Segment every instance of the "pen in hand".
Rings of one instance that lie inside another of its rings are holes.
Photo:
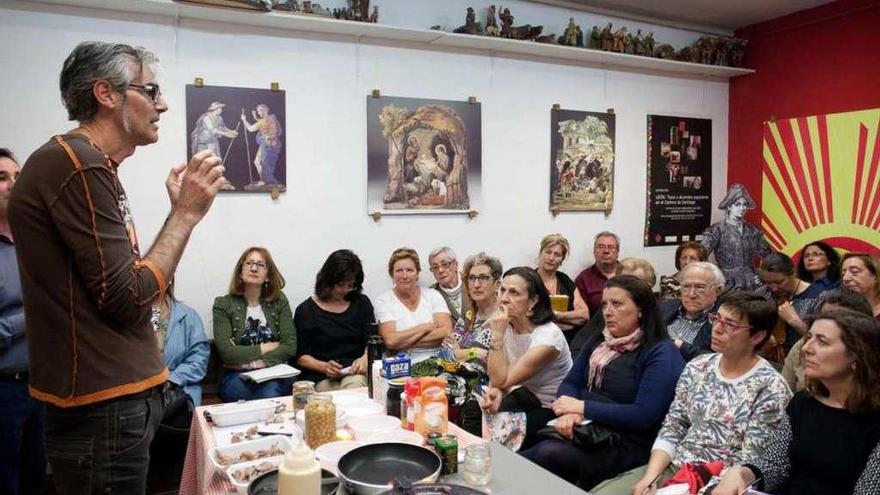
[[[744,488],[738,495],[743,495],[747,494],[750,490],[762,480],[762,477],[758,477]]]

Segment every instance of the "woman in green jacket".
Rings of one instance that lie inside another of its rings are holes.
[[[274,379],[258,384],[243,380],[240,375],[245,372],[287,362],[296,352],[296,335],[290,306],[286,297],[281,291],[285,284],[284,278],[278,271],[267,249],[260,247],[250,247],[244,251],[237,263],[230,282],[228,295],[216,298],[213,307],[213,324],[215,344],[224,369],[220,387],[220,398],[226,402],[276,397],[289,394],[291,389],[291,379]]]

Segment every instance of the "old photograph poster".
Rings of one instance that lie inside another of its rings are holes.
[[[644,246],[676,245],[689,240],[698,240],[704,230],[710,225],[711,209],[711,128],[712,121],[707,119],[653,115],[647,115],[647,209]]]
[[[191,158],[195,153],[207,149],[212,151],[223,160],[227,185],[221,190],[242,192],[286,190],[286,160],[285,131],[286,127],[285,92],[280,90],[217,86],[204,86],[186,85],[187,156]]]
[[[367,96],[368,167],[367,173],[368,193],[368,212],[383,211],[389,213],[445,213],[470,210],[479,191],[481,170],[481,108],[480,103],[385,96],[377,97]]]
[[[550,210],[569,211],[610,210],[613,202],[613,183],[615,148],[615,114],[605,112],[590,112],[570,110],[551,110]]]

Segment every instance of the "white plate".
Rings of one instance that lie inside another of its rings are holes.
[[[374,402],[370,401],[371,402],[365,402],[357,405],[346,407],[344,410],[347,418],[351,419],[357,417],[384,415],[385,411],[384,407]]]
[[[383,415],[372,415],[374,416],[351,417],[347,422],[348,426],[354,435],[355,439],[361,441],[365,441],[372,435],[377,433],[393,431],[401,429],[400,419],[391,416]]]
[[[366,396],[349,392],[331,392],[332,399],[337,408],[342,407],[362,405],[365,403],[372,403],[373,401]]]
[[[226,473],[230,482],[232,483],[239,495],[247,495],[249,486],[253,479],[243,482],[236,480],[233,476],[233,472],[236,470],[258,465],[264,462],[267,462],[274,465],[274,469],[266,472],[277,470],[284,458],[283,456],[278,456],[276,457],[266,458],[232,465],[227,468]]]
[[[424,440],[421,434],[413,431],[400,429],[400,430],[387,431],[374,433],[368,437],[367,442],[371,444],[376,443],[405,443],[418,446],[424,446]]]
[[[316,456],[320,461],[329,463],[335,465],[343,455],[356,448],[365,444],[359,441],[333,441],[319,446],[315,451]]]
[[[237,458],[242,453],[246,451],[254,452],[271,448],[274,443],[285,453],[291,448],[291,441],[287,436],[279,435],[275,435],[230,445],[223,447],[214,448],[209,451],[209,457],[213,465],[220,470],[225,470],[230,466],[241,463],[235,463],[227,465],[222,464],[218,459],[218,452],[224,455]],[[252,461],[243,461],[247,463]]]
[[[275,401],[250,401],[248,402],[223,404],[209,407],[208,411],[210,414],[212,422],[217,426],[227,426],[248,423],[254,423],[270,419],[275,413],[276,407],[278,403]]]

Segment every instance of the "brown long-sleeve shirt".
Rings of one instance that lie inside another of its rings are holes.
[[[160,271],[151,263],[141,260],[137,239],[125,192],[117,176],[117,165],[85,136],[72,134],[53,138],[30,156],[12,193],[9,206],[9,219],[15,238],[21,274],[30,358],[30,391],[34,397],[61,407],[79,406],[139,392],[165,382],[168,372],[161,358],[150,323],[151,302],[164,289],[165,281]]]

